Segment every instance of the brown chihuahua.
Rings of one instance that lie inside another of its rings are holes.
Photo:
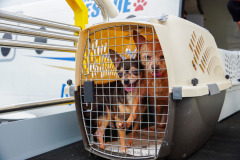
[[[158,126],[162,128],[165,128],[167,119],[167,116],[162,114],[167,114],[168,112],[168,107],[167,109],[168,101],[168,83],[166,65],[162,49],[160,44],[158,40],[147,41],[145,37],[134,30],[133,33],[133,38],[136,45],[140,60],[144,67],[144,77],[147,81],[149,100],[150,100],[150,104],[155,105],[157,106],[153,107],[156,109],[157,116],[156,117],[156,121],[159,125]],[[154,127],[151,127],[150,130],[154,130]],[[154,77],[155,79],[155,85],[154,82]],[[155,96],[156,98],[156,104],[155,101]]]
[[[98,128],[95,134],[98,138],[100,148],[104,149],[104,141],[103,139],[105,130],[109,123],[113,121],[115,122],[118,133],[120,139],[121,147],[121,151],[124,152],[126,148],[126,128],[130,128],[134,122],[134,124],[128,142],[128,146],[131,146],[137,130],[139,130],[142,113],[146,112],[146,105],[144,105],[144,95],[146,95],[146,80],[142,79],[143,75],[143,65],[139,62],[137,58],[133,59],[129,59],[123,60],[120,55],[113,50],[109,48],[110,57],[116,68],[120,78],[121,79],[111,83],[116,83],[114,91],[113,90],[111,94],[111,104],[107,107],[105,115],[98,118]]]

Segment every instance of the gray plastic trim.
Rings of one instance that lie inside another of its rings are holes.
[[[173,100],[182,100],[182,87],[173,87]]]
[[[162,16],[157,18],[157,19],[162,22],[166,22],[168,18],[168,15],[164,14],[162,15],[160,15]]]
[[[213,95],[221,93],[220,92],[220,91],[216,83],[212,84],[209,84],[207,85],[209,90],[209,95]]]

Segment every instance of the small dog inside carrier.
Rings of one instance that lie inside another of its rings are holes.
[[[217,122],[221,109],[225,94],[225,89],[231,86],[231,82],[224,78],[224,72],[215,42],[211,34],[202,28],[191,23],[176,17],[169,16],[165,21],[153,19],[149,22],[115,22],[99,24],[85,29],[81,31],[78,45],[78,49],[76,57],[76,77],[75,100],[77,113],[82,135],[86,149],[91,152],[100,156],[110,159],[137,159],[141,158],[148,159],[168,157],[170,159],[181,159],[186,157],[201,147],[210,137]]]

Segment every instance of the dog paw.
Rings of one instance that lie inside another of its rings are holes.
[[[121,122],[119,123],[118,124],[118,128],[123,129],[127,129],[131,127],[132,125],[132,123],[130,122]]]
[[[133,141],[134,140],[130,139],[128,140],[128,144],[126,145],[131,146],[133,145]]]
[[[120,152],[124,153],[128,153],[127,149],[125,147],[121,147]]]
[[[105,145],[101,144],[100,143],[99,148],[104,149],[105,149]]]
[[[159,124],[160,129],[161,128],[165,128],[166,126],[166,124]]]
[[[151,127],[145,129],[145,130],[150,131],[155,131],[155,126],[151,126]]]
[[[126,127],[126,123],[125,122],[122,122],[118,123],[118,128],[123,129],[127,128]]]

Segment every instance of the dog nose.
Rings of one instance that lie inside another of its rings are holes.
[[[158,64],[156,67],[155,65],[155,69],[159,69],[159,68]],[[152,65],[151,68],[154,69],[154,65]]]
[[[127,85],[128,85],[130,81],[128,80],[130,79],[124,79],[124,84]]]

